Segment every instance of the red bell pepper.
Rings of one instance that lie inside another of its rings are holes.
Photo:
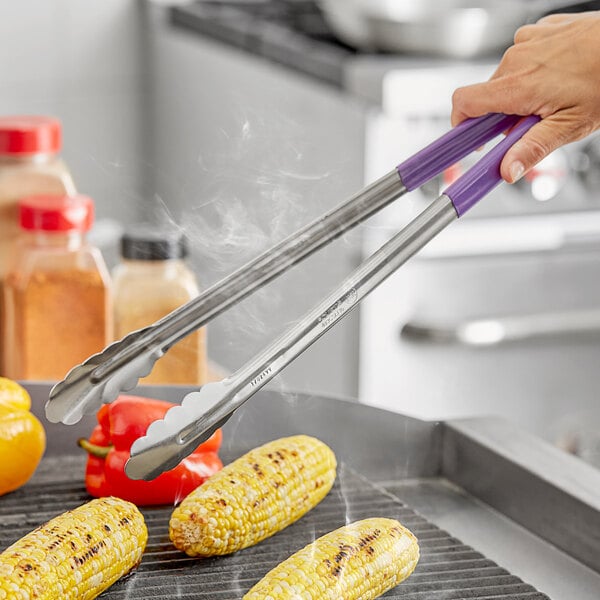
[[[78,442],[88,453],[85,477],[86,490],[93,497],[116,496],[139,505],[177,504],[223,466],[217,454],[223,437],[220,429],[176,467],[162,474],[152,481],[130,480],[123,469],[129,457],[132,443],[139,437],[145,435],[150,423],[163,417],[174,404],[165,401],[133,396],[121,395],[113,403],[103,405],[97,413],[98,424],[92,432],[89,440],[82,439]]]

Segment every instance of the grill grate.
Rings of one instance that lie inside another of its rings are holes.
[[[247,590],[271,568],[314,539],[348,522],[368,517],[381,516],[396,518],[414,532],[419,539],[421,559],[412,577],[383,597],[405,600],[442,600],[465,599],[492,600],[548,600],[547,596],[539,592],[479,553],[426,520],[389,493],[375,486],[349,469],[341,466],[335,486],[326,499],[299,521],[263,543],[228,557],[201,560],[189,558],[173,548],[168,538],[168,521],[171,508],[155,508],[143,509],[149,531],[148,545],[141,564],[134,573],[118,582],[102,595],[102,599],[157,598],[239,600]],[[79,505],[89,499],[80,481],[49,481],[30,484],[0,500],[0,550],[4,548],[37,526],[63,511]],[[65,468],[54,473],[67,473],[70,469]]]

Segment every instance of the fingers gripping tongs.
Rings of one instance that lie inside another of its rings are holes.
[[[71,370],[52,390],[46,406],[46,417],[53,422],[75,423],[86,413],[95,412],[103,402],[111,402],[121,391],[133,388],[139,379],[150,372],[155,361],[178,341],[273,279],[278,275],[378,211],[400,195],[417,188],[474,150],[509,128],[509,134],[417,217],[385,244],[345,280],[342,285],[255,358],[224,380],[204,385],[200,390],[186,395],[181,404],[168,411],[164,419],[152,423],[145,436],[134,442],[125,472],[133,479],[150,479],[175,466],[228,419],[232,413],[352,309],[369,293],[450,223],[462,215],[501,182],[499,167],[505,153],[539,118],[491,114],[464,122],[401,164],[397,168],[331,211],[281,242],[154,325],[132,333]]]

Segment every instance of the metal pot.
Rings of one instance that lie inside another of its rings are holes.
[[[518,0],[506,0],[502,2],[489,0],[319,0],[324,15],[336,35],[343,41],[361,50],[436,55],[457,58],[471,58],[498,52],[509,46],[518,27],[529,22],[533,22],[550,12],[583,4],[580,0],[533,0],[529,2]]]

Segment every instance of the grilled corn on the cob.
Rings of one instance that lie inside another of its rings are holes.
[[[59,598],[63,600],[88,600],[96,597],[139,563],[147,540],[147,531],[143,516],[135,505],[117,498],[107,497],[94,500],[75,509],[62,514],[26,535],[0,554],[0,599],[20,600],[27,599],[48,600]]]
[[[419,559],[419,549],[416,537],[396,520],[383,518],[372,518],[350,524],[323,536],[293,555],[273,569],[244,596],[244,600],[350,600],[371,600],[377,598],[400,583],[412,573]]]
[[[273,441],[249,452],[225,467],[188,496],[173,512],[170,521],[170,537],[176,547],[191,556],[208,556],[228,554],[253,545],[283,529],[298,519],[321,501],[332,487],[336,474],[336,460],[333,451],[321,441],[304,434]]]

